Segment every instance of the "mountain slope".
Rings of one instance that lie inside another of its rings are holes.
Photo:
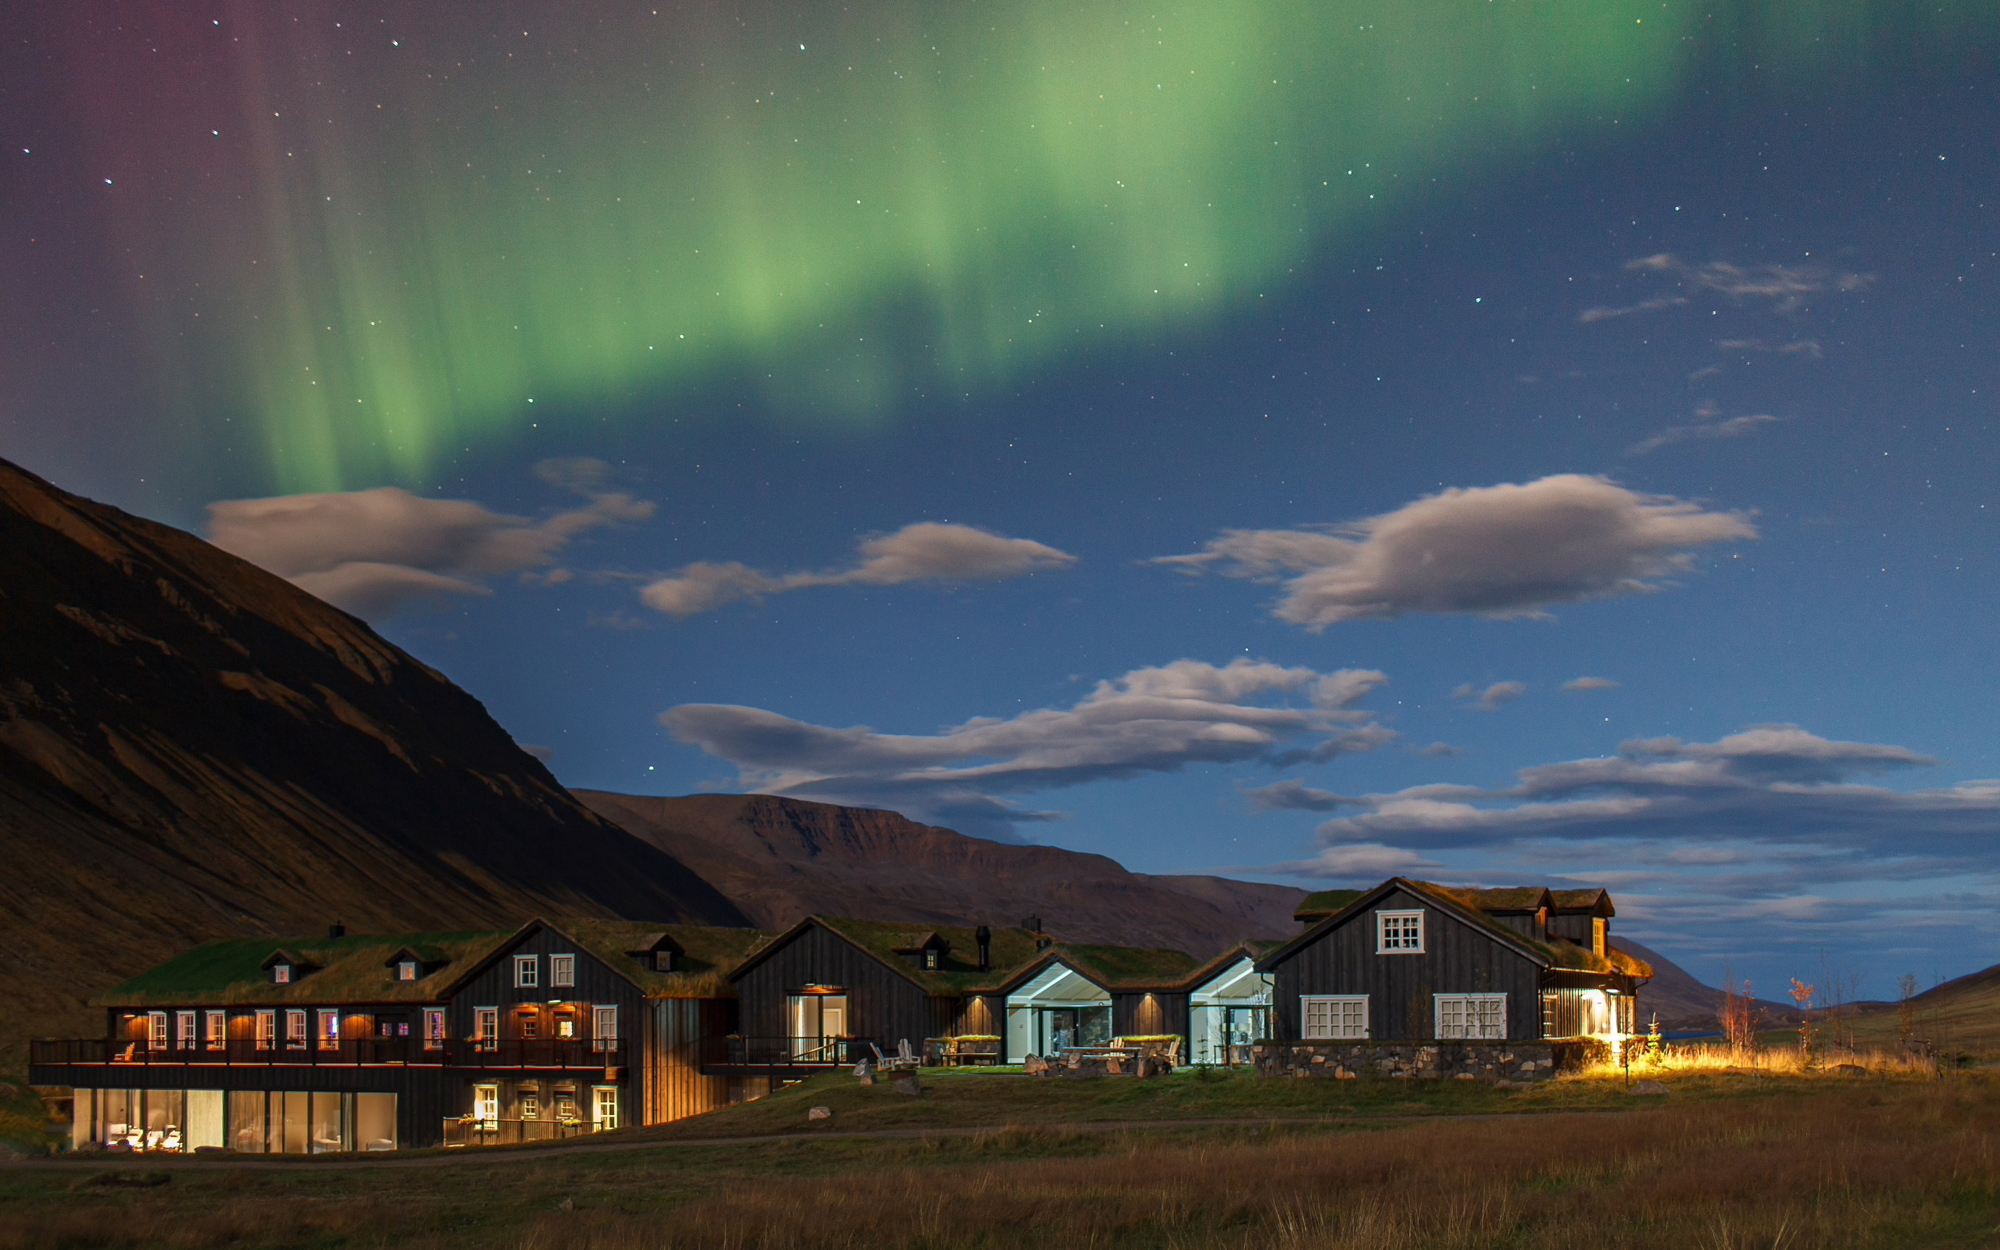
[[[538,911],[741,924],[731,903],[668,854],[632,838],[579,804],[467,694],[348,615],[196,537],[69,494],[0,460],[0,859],[0,942],[9,992],[0,996],[0,1062],[12,1056],[24,1036],[60,1034],[91,1022],[80,1006],[91,994],[187,945],[213,936],[312,931],[337,918],[356,928],[441,928],[511,925]]]
[[[1656,1014],[1663,1028],[1680,1029],[1716,1029],[1720,1027],[1718,1014],[1725,996],[1723,991],[1705,984],[1661,954],[1630,939],[1616,937],[1612,944],[1650,963],[1654,969],[1654,977],[1640,989],[1640,1024],[1642,1028]],[[1794,1018],[1796,1013],[1793,1005],[1758,998],[1754,1005],[1768,1026]]]
[[[955,924],[1010,924],[1034,915],[1057,937],[1072,941],[1170,947],[1205,959],[1240,937],[1290,937],[1299,927],[1290,914],[1306,891],[1204,876],[1153,876],[1131,873],[1109,858],[1051,847],[1006,844],[914,822],[894,812],[846,807],[766,795],[636,796],[578,789],[576,796],[601,814],[694,868],[762,927],[783,927],[810,913]]]

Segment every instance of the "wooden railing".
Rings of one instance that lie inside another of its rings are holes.
[[[833,1039],[736,1037],[705,1038],[701,1051],[703,1067],[745,1072],[808,1069],[821,1071],[840,1066],[853,1066],[865,1059],[874,1060],[873,1038],[837,1038]]]
[[[457,1038],[429,1044],[418,1038],[363,1037],[324,1042],[262,1044],[254,1040],[234,1039],[218,1044],[202,1043],[192,1048],[151,1049],[145,1041],[108,1041],[104,1039],[47,1039],[30,1042],[31,1065],[180,1066],[207,1065],[252,1066],[432,1066],[479,1069],[607,1069],[625,1066],[628,1061],[624,1039],[503,1039],[491,1042]]]
[[[444,1118],[442,1145],[449,1147],[505,1145],[532,1142],[562,1140],[599,1131],[601,1126],[589,1120],[527,1120],[463,1116]]]

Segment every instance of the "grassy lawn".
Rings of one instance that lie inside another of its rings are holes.
[[[918,1099],[832,1077],[700,1120],[609,1137],[643,1144],[627,1151],[559,1150],[507,1159],[499,1153],[455,1152],[444,1167],[408,1157],[399,1165],[164,1167],[158,1186],[104,1184],[104,1176],[140,1177],[145,1161],[106,1161],[101,1171],[25,1165],[0,1170],[0,1247],[379,1247],[615,1250],[662,1247],[912,1250],[1041,1247],[1656,1247],[1666,1248],[1995,1246],[2000,1214],[2000,1080],[1985,1074],[1948,1080],[1669,1074],[1670,1096],[1631,1097],[1611,1078],[1569,1078],[1520,1092],[1449,1083],[1218,1080],[1076,1081],[945,1074]],[[822,1136],[804,1126],[811,1105],[833,1106],[835,1129],[994,1125],[965,1135],[876,1138]],[[1090,1131],[1085,1122],[1259,1117],[1266,1123]],[[687,1138],[791,1129],[782,1142],[700,1145]]]

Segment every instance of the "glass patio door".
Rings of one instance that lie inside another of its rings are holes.
[[[789,1041],[792,1059],[808,1062],[840,1062],[838,1041],[848,1036],[848,999],[846,995],[807,994],[790,996],[788,1003]]]

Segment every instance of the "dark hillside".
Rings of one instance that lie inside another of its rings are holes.
[[[0,460],[0,860],[0,947],[8,991],[0,1000],[0,1063],[14,1060],[23,1037],[68,1033],[90,1022],[80,1005],[94,993],[202,939],[319,930],[336,918],[357,930],[513,927],[534,912],[741,924],[741,912],[672,856],[629,836],[578,803],[467,694],[348,615],[196,537],[69,494]]]

